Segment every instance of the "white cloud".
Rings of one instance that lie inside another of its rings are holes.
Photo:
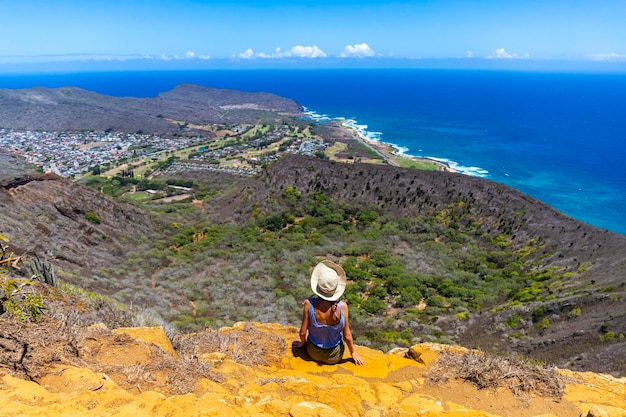
[[[163,54],[158,58],[165,61],[176,60],[194,60],[199,59],[203,60],[210,59],[210,57],[204,55],[198,56],[197,57],[195,52],[191,51],[187,51],[183,56],[181,56],[177,54],[171,55],[172,56]],[[152,58],[154,57],[149,57]]]
[[[285,53],[281,52],[281,47],[276,47],[274,53],[270,54],[264,53],[265,52],[260,52],[255,55],[255,57],[265,59],[277,58],[281,58],[285,56],[288,56],[288,52]]]
[[[55,61],[72,61],[77,60],[85,62],[91,61],[104,62],[110,62],[114,61],[123,62],[131,60],[146,58],[139,55],[124,55],[102,54],[72,54],[70,55],[51,55],[45,56],[46,60]],[[36,59],[38,57],[31,57]]]
[[[596,61],[626,61],[626,54],[621,54],[613,52],[609,53],[599,54],[593,54],[588,56],[589,59]]]
[[[245,51],[237,55],[238,58],[245,59],[253,59],[257,58],[264,59],[275,59],[295,57],[298,58],[324,58],[328,55],[316,45],[306,46],[297,45],[283,52],[280,47],[276,48],[273,53],[269,54],[264,52],[257,52],[255,53],[253,49],[249,48]]]
[[[251,59],[255,57],[254,51],[250,48],[248,48],[243,52],[238,55],[239,58],[246,59]]]
[[[262,52],[257,53],[254,57],[265,59],[277,58],[281,58],[285,56],[288,56],[289,52],[284,53],[282,52],[280,47],[277,47],[274,52],[273,54],[269,54]]]
[[[339,54],[339,57],[346,58],[359,58],[375,56],[375,53],[370,47],[367,43],[362,43],[360,44],[348,45],[344,48],[343,52]]]
[[[474,56],[474,55],[473,51],[468,50],[466,53],[466,57],[469,58],[473,58]]]
[[[486,57],[489,59],[529,59],[530,55],[529,54],[525,54],[521,56],[515,53],[510,54],[506,52],[505,48],[499,48],[495,50],[492,53]]]
[[[203,61],[212,59],[209,55],[199,55],[192,51],[188,51],[183,55],[169,55],[165,54],[157,55],[143,54],[145,55],[137,54],[120,55],[110,54],[90,54],[84,53],[74,54],[52,55],[14,56],[0,56],[0,63],[24,63],[55,62],[97,62],[101,63],[106,62],[132,62],[140,60],[149,61],[162,61],[166,62],[181,61]]]
[[[290,55],[284,55],[287,56],[293,56],[303,58],[324,58],[328,55],[316,45],[309,46],[305,46],[295,45],[288,51]]]

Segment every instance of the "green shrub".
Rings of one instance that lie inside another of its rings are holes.
[[[385,303],[381,300],[373,296],[371,296],[361,304],[361,308],[370,314],[374,315],[380,313],[385,308]]]
[[[95,214],[91,212],[87,212],[86,214],[85,212],[85,219],[92,223],[96,224],[100,224],[101,222],[101,221],[100,217]]]
[[[512,315],[506,320],[505,325],[510,328],[514,329],[518,329],[520,326],[522,321],[522,317],[517,314],[513,314],[515,315]]]
[[[580,273],[581,273],[587,270],[593,264],[590,262],[585,262],[578,267],[577,272]]]
[[[379,215],[378,213],[372,210],[365,210],[358,213],[357,218],[358,222],[362,225],[366,225],[374,222],[378,219]]]
[[[290,186],[283,192],[282,196],[287,200],[289,204],[295,204],[301,200],[302,198],[302,194],[298,191],[297,190],[295,186]]]
[[[494,238],[491,241],[493,244],[501,248],[506,248],[512,245],[509,239],[506,235],[499,235]]]
[[[607,331],[604,335],[599,336],[600,340],[607,342],[613,342],[619,340],[624,340],[626,337],[622,332],[618,336],[615,332],[611,331]]]
[[[568,318],[572,318],[580,316],[582,311],[580,307],[576,307],[569,312],[568,312],[567,316]]]
[[[47,307],[42,296],[39,294],[31,292],[27,292],[27,287],[32,284],[27,281],[9,279],[5,279],[2,283],[2,293],[0,297],[3,309],[7,311],[19,321],[37,321],[44,313]]]
[[[538,327],[542,330],[544,330],[549,327],[550,323],[550,320],[547,318],[543,318],[538,325]]]
[[[541,319],[545,316],[545,310],[544,306],[541,306],[532,311],[532,315],[533,319],[535,322],[540,320]]]
[[[469,317],[469,312],[465,311],[455,314],[455,317],[460,320],[467,320]]]

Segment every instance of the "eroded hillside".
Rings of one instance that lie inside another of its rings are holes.
[[[4,172],[3,180],[0,184],[0,221],[2,234],[9,238],[9,244],[16,253],[32,253],[48,259],[58,268],[70,276],[89,277],[89,280],[98,280],[98,269],[125,262],[129,251],[146,251],[162,226],[158,218],[131,205],[115,201],[96,190],[77,185],[67,179],[51,174],[40,174],[22,168]]]
[[[561,265],[571,268],[590,262],[596,266],[587,270],[586,276],[603,285],[620,285],[626,270],[626,258],[618,254],[626,253],[626,237],[573,219],[551,207],[508,186],[480,178],[449,172],[406,169],[384,165],[358,164],[345,164],[297,155],[287,155],[235,193],[227,196],[216,211],[214,218],[219,221],[247,221],[256,207],[267,213],[291,208],[285,192],[290,186],[305,197],[319,192],[341,202],[362,207],[371,207],[392,218],[424,218],[436,215],[442,224],[456,223],[459,227],[492,238],[499,237],[514,247],[524,246],[530,239],[538,239],[536,246],[542,248],[534,254],[540,264]]]
[[[494,350],[513,349],[520,353],[569,366],[586,366],[592,363],[610,363],[620,372],[625,372],[626,344],[598,344],[600,329],[612,328],[618,340],[626,329],[626,312],[617,305],[624,299],[626,268],[626,237],[579,222],[538,201],[504,185],[478,178],[447,172],[423,171],[365,164],[350,165],[293,155],[282,159],[237,191],[225,197],[215,211],[215,218],[221,221],[245,221],[258,213],[288,215],[297,211],[292,197],[297,191],[302,201],[317,195],[323,195],[353,207],[371,207],[383,216],[411,223],[414,235],[431,235],[435,241],[465,250],[464,236],[473,235],[494,243],[513,256],[514,262],[524,262],[530,267],[522,274],[510,275],[510,280],[523,282],[527,289],[513,298],[515,302],[502,309],[482,310],[465,321],[450,320],[441,317],[436,321],[447,333],[459,335],[457,341],[472,345],[481,345]],[[487,280],[489,271],[471,266],[466,271]],[[403,238],[393,244],[397,248],[408,244]],[[399,250],[409,266],[409,251]],[[412,263],[414,269],[424,269],[424,264]],[[391,234],[390,239],[399,239]]]
[[[309,295],[308,282],[311,267],[320,259],[331,258],[343,263],[351,280],[347,294],[354,312],[353,323],[359,344],[388,349],[424,341],[438,341],[500,351],[512,351],[572,369],[624,373],[626,322],[623,306],[626,238],[575,221],[549,207],[505,186],[453,173],[417,171],[378,165],[336,163],[320,159],[293,156],[280,159],[259,176],[248,179],[218,173],[206,174],[209,191],[202,203],[149,204],[142,209],[115,200],[99,192],[53,176],[32,174],[8,175],[0,192],[2,231],[14,249],[36,251],[56,266],[58,278],[141,308],[157,312],[173,325],[186,330],[221,327],[242,320],[298,325],[300,301]]]

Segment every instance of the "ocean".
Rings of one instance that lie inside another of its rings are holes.
[[[370,139],[389,143],[406,155],[427,157],[444,161],[460,172],[506,184],[542,201],[581,221],[626,235],[626,74],[560,73],[497,71],[390,69],[360,70],[325,70],[233,70],[122,72],[55,74],[0,75],[0,88],[14,88],[75,86],[114,96],[152,97],[183,82],[252,92],[263,91],[294,99],[311,112],[327,118],[346,119]]]

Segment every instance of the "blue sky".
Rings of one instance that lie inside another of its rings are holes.
[[[30,0],[26,1],[0,0],[0,66],[33,65],[48,62],[74,62],[84,66],[112,63],[184,63],[209,67],[221,61],[241,65],[305,61],[312,65],[340,65],[350,62],[384,62],[389,66],[413,61],[435,59],[495,61],[559,61],[626,62],[626,0],[522,0],[482,1],[435,0],[378,2],[369,0],[298,2],[277,1],[127,0]]]

